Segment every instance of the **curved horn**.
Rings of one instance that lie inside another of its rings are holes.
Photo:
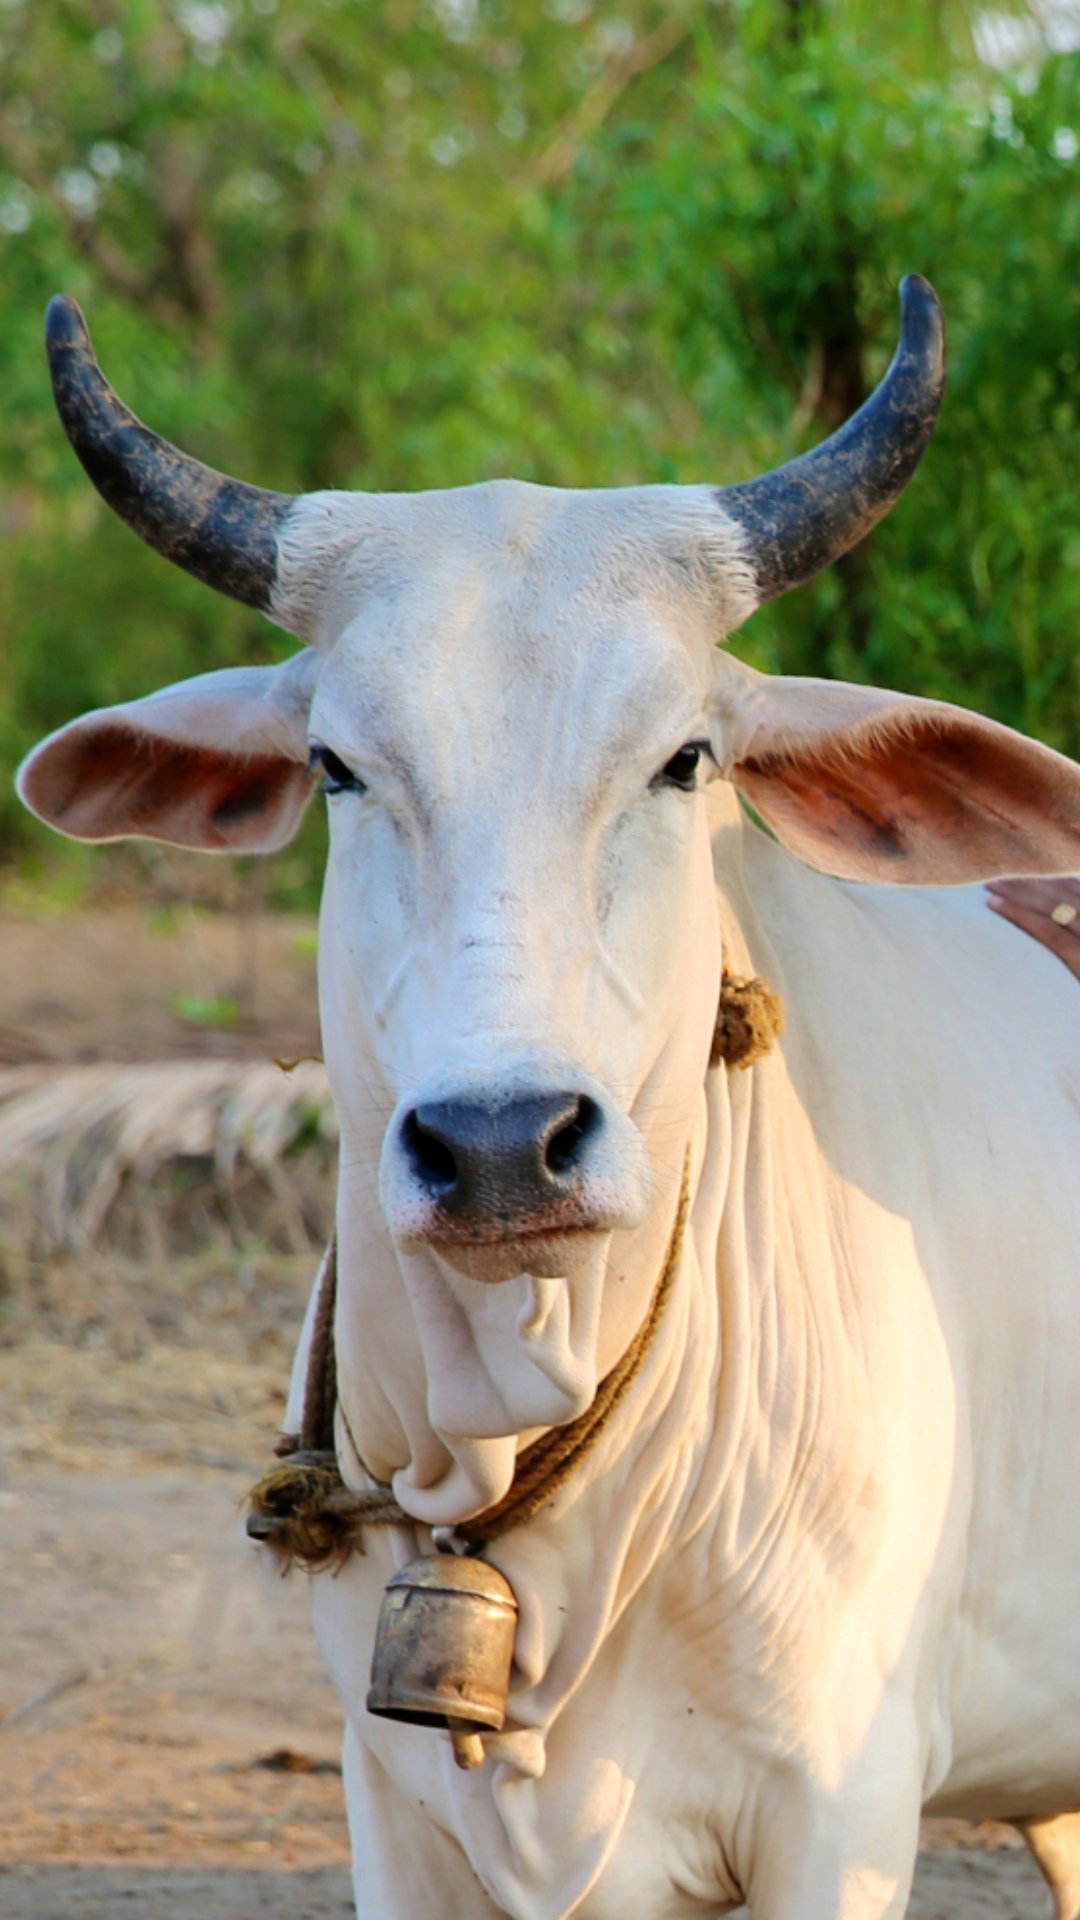
[[[844,426],[814,450],[754,480],[716,490],[718,505],[742,528],[761,602],[777,597],[847,553],[885,516],[911,477],[931,437],[940,407],[945,377],[945,336],[942,309],[933,288],[922,276],[908,275],[901,284],[901,336],[894,359],[878,388]]]
[[[119,400],[100,371],[80,307],[65,295],[51,300],[46,313],[46,346],[56,404],[67,435],[86,472],[104,499],[151,547],[219,591],[265,612],[269,606],[277,562],[277,532],[295,497],[257,488],[227,477],[184,454],[144,426]]]

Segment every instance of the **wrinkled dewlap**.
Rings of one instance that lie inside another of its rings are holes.
[[[720,999],[710,1058],[710,1066],[715,1067],[724,1062],[730,1069],[745,1070],[767,1054],[784,1029],[783,1002],[762,977],[745,977],[724,971],[722,978]]]
[[[341,1565],[354,1547],[363,1552],[363,1529],[370,1525],[409,1524],[410,1519],[385,1485],[354,1493],[343,1482],[332,1440],[336,1385],[332,1316],[337,1285],[336,1246],[332,1239],[323,1263],[309,1355],[301,1435],[283,1435],[277,1450],[282,1463],[259,1481],[247,1499],[248,1535],[274,1549],[286,1568],[295,1561],[312,1570]],[[591,1404],[575,1421],[543,1433],[520,1455],[511,1487],[503,1499],[457,1526],[458,1538],[481,1545],[531,1518],[554,1498],[594,1446],[640,1370],[662,1316],[677,1270],[689,1207],[689,1157],[687,1153],[678,1207],[665,1262],[657,1283],[650,1311],[621,1359],[601,1381]]]
[[[344,1485],[332,1443],[336,1382],[333,1339],[333,1315],[337,1281],[335,1244],[332,1238],[324,1260],[306,1384],[302,1433],[285,1436],[279,1446],[282,1463],[257,1482],[247,1499],[248,1535],[272,1547],[286,1567],[295,1561],[311,1571],[340,1566],[354,1549],[362,1552],[364,1527],[410,1522],[387,1486],[356,1492]],[[671,1240],[650,1311],[626,1353],[600,1384],[591,1406],[571,1424],[540,1435],[520,1456],[511,1490],[502,1502],[458,1526],[459,1537],[478,1542],[497,1537],[547,1505],[599,1438],[607,1422],[636,1377],[661,1317],[676,1269],[689,1206],[689,1155]],[[763,980],[724,973],[710,1063],[743,1070],[767,1053],[783,1029],[782,1002]]]

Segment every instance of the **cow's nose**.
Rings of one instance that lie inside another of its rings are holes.
[[[570,1093],[526,1095],[499,1102],[456,1099],[423,1104],[406,1113],[402,1123],[402,1141],[415,1179],[443,1213],[505,1221],[569,1198],[578,1182],[591,1145],[603,1126],[600,1108],[589,1096]]]

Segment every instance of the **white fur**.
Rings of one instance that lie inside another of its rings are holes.
[[[416,579],[417,556],[423,555],[423,570],[490,563],[500,571],[548,568],[562,578],[589,578],[595,590],[605,581],[616,594],[630,581],[691,595],[699,611],[706,610],[714,639],[726,638],[750,616],[760,602],[741,531],[718,506],[715,490],[707,487],[648,486],[611,490],[571,491],[501,479],[462,489],[411,494],[312,493],[299,498],[279,535],[277,579],[271,612],[275,621],[315,645],[332,646],[358,604]]]

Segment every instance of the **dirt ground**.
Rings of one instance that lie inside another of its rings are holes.
[[[315,929],[313,920],[291,915],[215,914],[182,906],[121,901],[84,911],[38,919],[0,910],[0,1063],[15,1065],[35,1060],[154,1059],[196,1054],[296,1058],[320,1052],[315,987]]]
[[[0,1914],[6,1920],[302,1920],[349,1915],[348,1849],[338,1759],[340,1720],[307,1624],[305,1577],[275,1578],[243,1537],[238,1503],[265,1463],[280,1421],[291,1349],[312,1269],[309,1257],[250,1254],[235,1263],[216,1248],[201,1268],[190,1259],[133,1266],[101,1249],[88,1262],[12,1260],[0,1295]],[[0,915],[0,1061],[159,1058],[223,1048],[262,1056],[317,1051],[310,931],[293,920],[269,920],[255,929],[255,976],[235,924],[163,925],[129,906],[50,922]],[[948,1824],[928,1830],[910,1911],[915,1920],[1035,1920],[1050,1910],[1042,1881],[1012,1831]],[[237,996],[238,972],[257,988],[241,1024],[200,1034],[177,1009],[178,995]]]
[[[153,1916],[343,1915],[348,1912],[347,1843],[338,1764],[339,1720],[308,1626],[306,1578],[271,1576],[243,1537],[238,1503],[264,1463],[282,1411],[283,1355],[260,1362],[224,1361],[197,1347],[124,1359],[104,1351],[69,1352],[41,1339],[0,1354],[0,1400],[5,1410],[0,1472],[0,1908],[4,1918],[131,1913]]]

